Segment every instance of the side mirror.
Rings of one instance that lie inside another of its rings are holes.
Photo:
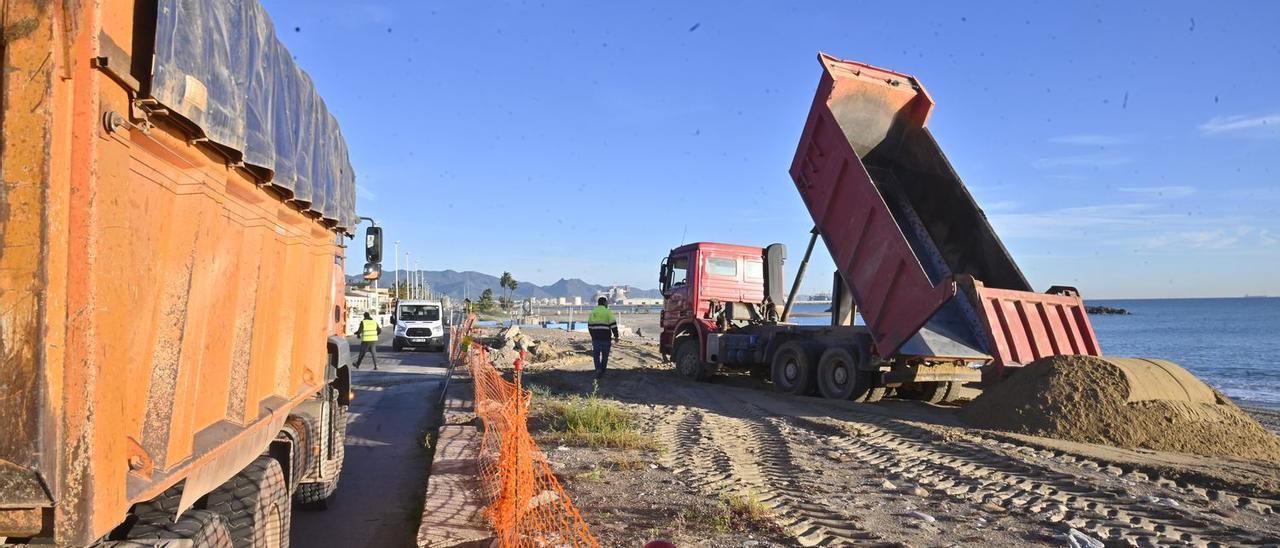
[[[375,262],[370,262],[365,264],[364,268],[363,277],[366,280],[376,280],[380,278],[381,272],[380,264]]]
[[[380,263],[382,259],[382,228],[375,226],[371,226],[366,229],[365,240],[365,247],[366,261],[369,263]]]
[[[670,266],[668,262],[669,258],[664,258],[660,266],[659,288],[663,290],[667,289],[667,283],[669,279],[669,274]]]
[[[394,314],[390,316],[390,321],[391,325],[397,325],[397,319],[395,315]]]

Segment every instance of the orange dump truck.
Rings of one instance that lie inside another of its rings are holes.
[[[165,543],[165,539],[189,539],[200,546],[273,546],[288,542],[291,500],[321,507],[337,486],[350,390],[344,304],[344,240],[356,231],[354,179],[341,133],[310,80],[275,37],[273,24],[256,1],[122,0],[83,2],[4,1],[0,174],[0,356],[0,543],[110,546]],[[381,235],[375,228],[366,239],[366,277],[377,277]]]

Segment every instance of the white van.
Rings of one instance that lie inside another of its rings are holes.
[[[390,321],[395,325],[393,344],[394,350],[399,351],[406,347],[413,347],[417,348],[432,347],[439,351],[445,350],[445,329],[442,319],[442,307],[440,301],[428,300],[399,300]]]

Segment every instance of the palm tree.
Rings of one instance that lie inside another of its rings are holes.
[[[504,291],[504,297],[506,294],[506,290],[509,288],[513,278],[509,272],[504,271],[500,279],[500,286]]]

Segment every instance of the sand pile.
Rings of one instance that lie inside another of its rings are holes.
[[[1103,360],[1086,356],[1056,356],[1035,361],[989,389],[962,410],[961,417],[974,426],[1081,442],[1213,456],[1228,456],[1280,462],[1280,439],[1242,411],[1226,397],[1215,391],[1204,402],[1187,401],[1183,393],[1154,394],[1171,399],[1152,399],[1152,382],[1134,388],[1121,368]],[[1204,385],[1192,379],[1196,389],[1207,390]]]

